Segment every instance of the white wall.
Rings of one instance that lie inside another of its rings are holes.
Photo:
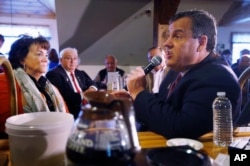
[[[238,24],[236,25],[225,27],[219,27],[218,30],[218,42],[216,43],[221,44],[225,44],[225,48],[228,49],[232,48],[231,47],[230,43],[231,41],[231,33],[234,32],[250,32],[250,23],[249,25],[245,24],[245,25]]]

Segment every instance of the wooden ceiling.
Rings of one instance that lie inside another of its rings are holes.
[[[3,16],[17,16],[22,17],[20,16],[29,17],[48,18],[55,18],[56,14],[55,13],[55,7],[54,0],[0,0],[0,15]]]

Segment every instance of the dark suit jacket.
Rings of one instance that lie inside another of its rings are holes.
[[[101,83],[105,78],[106,77],[108,72],[107,73],[107,69],[104,69],[100,70],[98,74],[99,74],[100,78]],[[119,76],[123,76],[125,72],[123,72],[125,71],[119,68],[116,68],[116,72],[117,72],[121,75]]]
[[[76,119],[81,109],[81,100],[82,102],[81,95],[78,93],[74,92],[74,90],[73,86],[70,81],[67,74],[61,65],[58,66],[47,73],[46,76],[50,81],[53,84],[58,88],[64,99],[69,109],[70,113],[72,113]],[[75,75],[80,87],[81,87],[82,91],[83,91],[87,90],[91,85],[96,86],[94,82],[92,80],[88,75],[87,73],[81,70],[76,69],[75,71]]]
[[[102,83],[103,80],[104,82],[104,80],[107,76],[108,73],[106,68],[101,70],[100,70],[97,75],[99,75],[100,79],[101,80],[98,80],[94,79],[94,80],[96,83],[98,87],[98,89],[107,89],[107,85]],[[116,72],[118,72],[122,78],[124,75],[125,71],[117,67],[116,70]]]
[[[172,71],[170,71],[163,81],[158,96],[149,93],[145,91],[140,92],[137,96],[134,102],[134,105],[136,113],[136,117],[141,121],[146,124],[148,128],[152,131],[162,135],[168,138],[178,137],[197,138],[202,135],[213,130],[213,118],[212,103],[218,91],[225,91],[232,104],[232,111],[234,123],[240,113],[241,95],[241,90],[238,83],[237,77],[229,66],[224,65],[225,61],[221,58],[215,58],[210,55],[202,61],[202,62],[191,67],[189,70],[180,81],[171,95],[167,98],[166,98],[170,85],[170,81],[175,79],[169,77],[171,73],[174,78],[177,74]]]

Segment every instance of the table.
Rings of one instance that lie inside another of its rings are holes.
[[[167,139],[160,135],[148,131],[146,132],[138,132],[138,136],[142,151],[136,155],[136,163],[140,163],[135,165],[140,166],[140,165],[145,166],[146,162],[147,162],[145,156],[147,152],[147,150],[154,148],[166,147],[166,143]],[[199,138],[199,140],[203,143],[204,147],[201,151],[208,155],[209,156],[213,159],[215,159],[219,153],[227,154],[227,147],[219,147],[213,144],[213,134],[212,133],[208,133]],[[8,140],[4,139],[3,139],[1,140],[0,141],[0,166],[11,166],[10,162],[8,162],[9,152]],[[234,133],[234,138],[241,137],[250,137],[250,132],[240,132],[240,131],[236,129]]]
[[[142,149],[146,149],[162,147],[166,147],[166,143],[167,139],[166,139],[162,136],[154,133],[152,132],[140,132],[138,133],[139,139],[140,144],[142,148]],[[199,142],[200,141],[203,143],[204,147],[201,151],[208,155],[214,159],[215,159],[218,154],[220,153],[227,154],[227,147],[220,147],[213,144],[213,137],[212,133],[208,133],[199,138]],[[249,135],[244,135],[246,136],[250,136],[250,132]],[[239,136],[239,134],[236,135]],[[242,134],[241,135],[242,137]]]

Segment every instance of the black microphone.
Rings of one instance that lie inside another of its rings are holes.
[[[161,64],[162,60],[162,58],[158,55],[157,55],[153,57],[147,65],[143,67],[143,68],[145,75],[149,73],[153,68]],[[125,84],[124,89],[127,90],[127,86]]]
[[[148,64],[144,67],[143,68],[145,75],[149,73],[154,67],[160,65],[162,61],[162,59],[159,55],[155,55],[157,56],[154,56]]]

